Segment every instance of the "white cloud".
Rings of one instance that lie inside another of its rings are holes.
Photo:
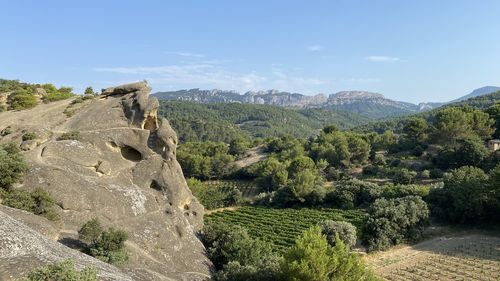
[[[317,52],[322,50],[325,48],[321,45],[309,45],[308,47],[307,45],[307,50],[311,51],[312,52]]]
[[[199,64],[183,64],[160,66],[115,67],[97,67],[92,69],[93,71],[114,73],[129,76],[131,80],[140,80],[147,79],[154,86],[162,89],[171,88],[190,88],[194,87],[207,88],[215,88],[231,90],[236,90],[240,92],[245,92],[250,90],[279,89],[285,91],[289,91],[309,93],[312,91],[311,87],[323,85],[330,82],[312,77],[306,77],[290,76],[280,69],[275,67],[271,68],[270,75],[263,75],[254,71],[248,72],[238,72],[228,70],[221,65],[197,63]]]
[[[179,51],[181,52],[167,52],[167,54],[173,54],[178,56],[194,58],[202,58],[206,56],[204,54],[188,52],[184,51]]]
[[[391,63],[397,62],[401,62],[405,61],[401,59],[396,57],[384,56],[368,56],[364,58],[366,59],[365,60],[373,62],[380,62]]]

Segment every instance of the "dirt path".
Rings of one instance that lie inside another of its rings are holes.
[[[264,151],[264,147],[262,146],[257,146],[247,151],[245,158],[242,159],[235,162],[235,165],[239,168],[243,168],[249,166],[262,160],[266,158],[267,158],[267,154]]]
[[[234,211],[240,208],[240,206],[233,206],[231,207],[227,207],[219,208],[211,210],[205,210],[205,215],[207,215],[218,212],[225,211],[225,210]]]

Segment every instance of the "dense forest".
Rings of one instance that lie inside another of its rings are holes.
[[[178,101],[161,101],[159,115],[167,118],[178,133],[181,142],[192,141],[222,141],[228,143],[237,137],[250,138],[264,138],[270,136],[284,136],[288,135],[299,138],[305,138],[317,134],[325,124],[335,124],[342,128],[348,128],[365,123],[370,119],[359,115],[338,110],[318,109],[307,109],[301,110],[281,108],[267,105],[235,104],[202,104]]]

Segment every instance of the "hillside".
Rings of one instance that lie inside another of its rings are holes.
[[[335,124],[341,128],[348,128],[368,122],[369,118],[339,110],[319,109],[291,109],[266,105],[261,105],[230,103],[223,103],[203,104],[181,101],[160,101],[159,116],[168,116],[173,127],[179,134],[180,142],[202,140],[221,141],[228,142],[237,137],[253,137],[251,138],[289,135],[300,138],[306,138],[316,134],[323,127],[328,124]]]
[[[492,86],[486,86],[473,90],[471,93],[461,97],[450,102],[457,102],[466,100],[472,98],[490,94],[496,92],[500,91],[500,87]]]
[[[500,91],[496,92],[471,98],[465,100],[447,104],[439,108],[424,112],[413,115],[393,118],[389,118],[384,120],[370,122],[354,128],[352,129],[356,131],[367,132],[374,131],[380,133],[382,133],[387,130],[391,130],[395,132],[400,132],[406,120],[411,117],[421,117],[428,120],[432,119],[439,110],[443,108],[457,106],[469,106],[480,109],[486,109],[494,105],[500,101]]]

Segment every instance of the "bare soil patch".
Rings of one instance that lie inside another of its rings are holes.
[[[367,255],[366,260],[374,269],[377,274],[386,280],[489,280],[500,280],[500,237],[481,234],[470,234],[462,236],[444,236],[436,238],[411,246],[400,247],[384,252]]]

